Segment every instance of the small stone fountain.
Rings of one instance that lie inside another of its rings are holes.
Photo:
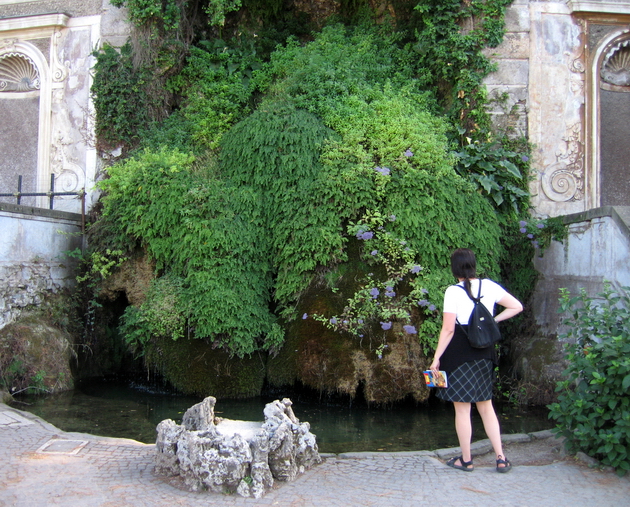
[[[260,498],[273,486],[274,480],[291,481],[321,461],[315,437],[308,422],[300,423],[293,413],[290,399],[277,400],[266,405],[263,411],[265,423],[214,418],[216,398],[208,397],[187,410],[180,426],[170,419],[162,421],[157,427],[157,442],[156,472],[163,475],[181,477],[187,488],[193,491],[208,490],[215,492],[235,492],[242,496]]]

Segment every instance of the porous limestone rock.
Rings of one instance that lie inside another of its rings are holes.
[[[265,423],[257,423],[214,418],[215,397],[208,397],[187,410],[180,426],[170,419],[162,421],[157,427],[156,456],[156,472],[168,476],[179,476],[191,491],[208,490],[215,492],[237,492],[240,496],[260,498],[273,486],[274,480],[290,481],[313,466],[321,462],[315,438],[308,423],[300,423],[292,411],[290,399],[268,403],[264,409]]]

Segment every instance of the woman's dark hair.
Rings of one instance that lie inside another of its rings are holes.
[[[476,278],[476,258],[474,253],[472,250],[464,248],[458,248],[451,255],[451,268],[453,275],[457,278],[464,278],[464,287],[470,298],[474,298],[471,292],[471,287],[470,278]]]

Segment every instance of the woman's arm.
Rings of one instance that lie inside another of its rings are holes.
[[[436,373],[439,370],[440,358],[449,344],[453,336],[455,329],[456,317],[456,313],[443,313],[443,323],[433,360],[429,368]]]
[[[508,293],[507,293],[496,303],[506,308],[495,317],[495,321],[500,322],[508,319],[516,315],[522,311],[523,307],[521,303],[515,297]]]

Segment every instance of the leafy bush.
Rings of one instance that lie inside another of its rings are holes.
[[[100,144],[106,148],[115,148],[120,144],[131,146],[137,142],[140,128],[148,122],[148,98],[143,87],[143,82],[146,77],[143,72],[134,68],[130,44],[125,44],[121,49],[120,55],[112,46],[105,44],[101,50],[96,54],[97,58],[92,92],[96,114],[96,134]]]
[[[438,325],[437,313],[443,288],[452,279],[447,265],[451,249],[464,244],[474,246],[484,266],[496,266],[500,254],[498,221],[490,205],[474,188],[454,171],[446,137],[447,123],[432,114],[432,103],[416,91],[419,83],[398,66],[401,57],[392,40],[373,29],[350,29],[337,25],[328,27],[304,48],[291,43],[275,53],[270,67],[256,77],[269,94],[258,111],[225,134],[222,144],[222,174],[239,186],[250,185],[263,190],[269,236],[273,244],[276,279],[274,297],[284,318],[295,318],[294,305],[318,269],[335,270],[335,265],[347,260],[355,232],[351,225],[368,227],[365,216],[397,217],[387,223],[387,232],[408,245],[411,258],[405,262],[425,266],[418,288],[427,290],[430,296],[412,302],[422,315],[419,339],[426,345],[434,342]],[[408,323],[411,292],[388,300],[389,313]],[[337,134],[319,138],[308,151],[301,147],[301,138],[322,121]],[[380,231],[373,229],[374,237],[363,243],[361,255],[367,263],[386,260],[368,255],[383,242]],[[386,272],[383,279],[373,277],[355,294],[346,294],[351,308],[361,295],[375,285],[386,287],[399,281],[388,280]],[[382,309],[354,306],[354,316],[364,321],[378,319]],[[419,311],[417,301],[434,300]],[[319,143],[321,152],[313,151]],[[321,316],[326,322],[332,316]]]
[[[505,148],[499,142],[482,143],[477,141],[465,144],[460,150],[455,153],[458,162],[457,167],[459,173],[473,181],[480,190],[492,198],[497,208],[505,207],[512,208],[515,213],[526,211],[529,200],[529,192],[523,189],[525,180],[519,167],[529,160],[527,156]]]
[[[567,358],[569,365],[565,372],[567,379],[557,384],[558,402],[549,406],[551,418],[557,421],[555,431],[565,437],[570,451],[581,451],[600,460],[602,464],[614,467],[620,476],[630,470],[630,398],[627,393],[630,386],[630,299],[625,293],[614,291],[607,285],[598,298],[589,298],[583,289],[577,297],[571,297],[567,290],[561,292],[561,311],[570,311],[570,317],[565,322],[569,329],[562,337],[573,341],[567,347]]]
[[[157,152],[148,151],[108,169],[109,178],[100,184],[106,195],[102,197],[104,218],[116,223],[119,230],[139,241],[156,261],[158,272],[182,279],[176,300],[187,301],[182,313],[188,320],[187,324],[196,337],[207,338],[239,355],[244,355],[260,348],[276,347],[282,339],[282,335],[269,308],[271,279],[264,234],[260,234],[250,214],[260,196],[250,188],[230,188],[223,181],[194,172],[194,158],[189,155],[163,149]],[[168,301],[150,297],[140,315],[130,315],[126,325],[147,325],[144,329],[136,329],[135,334],[139,340],[162,326],[159,307]],[[158,334],[168,333],[174,339],[182,335],[179,318]]]
[[[479,134],[484,138],[491,129],[490,119],[485,109],[487,102],[486,90],[482,83],[484,77],[494,70],[495,66],[481,51],[486,47],[496,47],[501,41],[504,34],[504,11],[513,0],[472,0],[463,3],[459,0],[419,0],[415,8],[420,17],[420,28],[417,32],[417,43],[412,47],[418,56],[416,63],[418,69],[426,78],[436,92],[455,124],[461,125],[469,135],[477,139]]]
[[[358,227],[374,228],[375,236],[362,242],[359,254],[366,264],[423,266],[423,271],[407,278],[412,285],[390,300],[390,314],[416,327],[424,346],[433,344],[438,330],[442,290],[452,280],[448,267],[449,251],[458,246],[474,246],[481,265],[490,266],[487,274],[495,276],[500,252],[498,220],[488,201],[454,170],[446,135],[447,123],[432,114],[433,104],[420,92],[393,37],[374,29],[347,29],[338,25],[330,27],[303,48],[293,44],[279,50],[270,67],[256,76],[252,66],[256,60],[216,45],[193,53],[185,78],[199,84],[188,89],[190,104],[181,111],[209,147],[221,146],[219,165],[200,168],[200,162],[176,150],[153,149],[108,169],[109,179],[100,184],[104,192],[102,221],[110,224],[111,231],[133,238],[155,259],[159,277],[155,284],[178,290],[147,299],[140,308],[129,309],[124,318],[125,335],[139,348],[154,336],[182,337],[185,327],[192,337],[209,339],[238,355],[280,345],[283,336],[274,315],[292,319],[300,296],[320,270],[332,270],[348,259]],[[248,110],[235,108],[231,117],[217,100],[245,104],[249,96],[248,71],[268,96],[256,111],[224,133],[233,121]],[[375,265],[376,276],[364,284],[397,285],[393,274]],[[398,251],[386,243],[393,238],[405,244],[402,264],[389,258]],[[230,90],[229,79],[236,79],[235,95],[213,95],[214,85]],[[368,216],[393,217],[378,230]],[[166,322],[161,312],[166,304],[175,320]],[[374,248],[382,251],[383,257],[369,255]],[[217,104],[218,116],[208,114]],[[166,279],[179,281],[172,288]],[[419,320],[407,321],[412,312]]]
[[[186,0],[112,0],[112,5],[119,7],[126,6],[129,12],[129,18],[136,26],[157,25],[166,29],[177,29],[187,14],[186,10],[191,4]],[[225,17],[227,13],[237,10],[241,7],[241,0],[206,0],[200,3],[208,17],[209,24],[213,26],[223,26],[225,22]]]
[[[183,71],[169,82],[169,86],[185,98],[181,113],[187,121],[193,141],[202,148],[217,149],[222,135],[237,122],[251,113],[251,101],[254,85],[250,82],[255,71],[261,68],[261,64],[251,40],[243,39],[227,43],[220,39],[212,41],[201,41],[198,47],[191,47],[189,56]]]
[[[127,345],[139,355],[143,355],[145,347],[153,337],[165,337],[176,340],[185,336],[187,317],[190,312],[184,297],[183,280],[178,278],[167,275],[153,280],[144,302],[139,308],[131,305],[126,308],[121,320],[120,331]]]
[[[388,82],[395,88],[405,87],[407,94],[414,93],[427,103],[429,94],[422,91],[423,82],[414,76],[411,54],[400,47],[400,34],[389,32],[384,28],[364,26],[351,27],[336,24],[325,27],[309,44],[303,45],[291,38],[284,47],[278,47],[271,56],[271,60],[254,78],[260,90],[273,100],[278,96],[291,97],[297,107],[314,113],[323,118],[328,126],[327,117],[342,114],[336,111],[336,106],[347,97],[358,97],[369,103],[375,90],[381,89]]]

